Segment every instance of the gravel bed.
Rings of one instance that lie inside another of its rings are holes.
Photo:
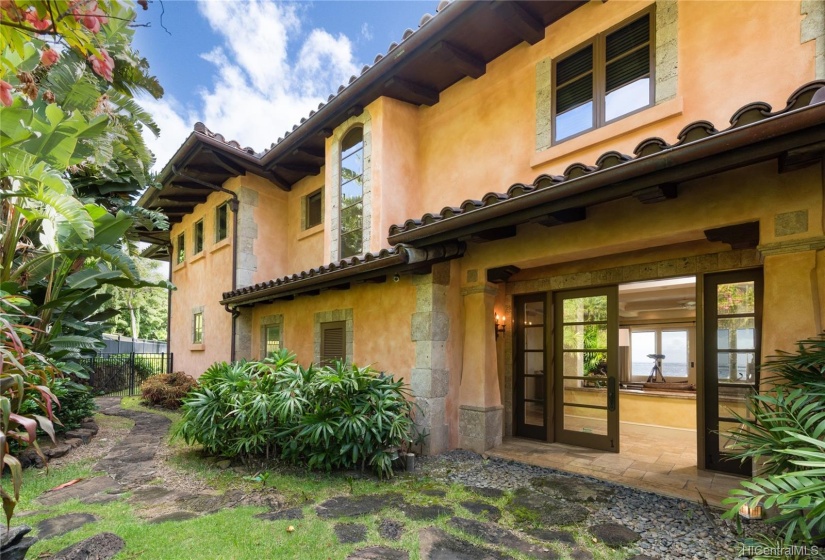
[[[685,500],[663,496],[583,476],[497,458],[485,458],[473,452],[455,450],[438,456],[417,458],[417,470],[422,474],[451,483],[511,490],[529,486],[532,478],[551,475],[559,475],[596,482],[614,491],[613,497],[605,504],[594,506],[586,504],[592,512],[586,524],[616,522],[640,534],[643,538],[634,545],[636,552],[663,559],[697,559],[740,558],[741,540],[747,536],[754,536],[769,531],[764,524],[743,524],[744,535],[738,535],[735,521],[721,519],[721,512]]]

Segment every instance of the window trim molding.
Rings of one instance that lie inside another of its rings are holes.
[[[270,327],[279,327],[278,340],[280,349],[284,348],[284,314],[276,314],[262,317],[260,321],[260,333],[261,335],[258,354],[264,358],[267,356],[266,349],[267,338],[266,337],[266,330]]]
[[[657,48],[656,36],[657,18],[656,2],[613,25],[595,34],[586,40],[552,58],[550,73],[550,147],[559,145],[570,140],[651,108],[657,104],[656,94]],[[606,78],[606,36],[636,21],[646,15],[648,19],[650,32],[648,43],[649,47],[649,102],[644,106],[609,120],[605,120]],[[556,114],[557,88],[556,84],[557,66],[559,62],[587,47],[593,45],[593,126],[559,140],[556,136]]]
[[[202,350],[204,346],[205,334],[204,306],[200,306],[192,308],[191,313],[190,345],[192,350]],[[196,318],[199,314],[201,318],[200,340],[196,341],[195,334],[196,336]]]

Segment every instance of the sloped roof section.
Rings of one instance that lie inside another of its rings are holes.
[[[655,196],[649,189],[655,188],[661,197],[673,197],[677,183],[770,159],[781,158],[787,164],[802,166],[821,159],[825,145],[825,79],[803,85],[792,93],[783,109],[773,112],[769,103],[757,102],[743,106],[732,115],[729,127],[720,132],[709,121],[696,121],[684,127],[672,145],[657,136],[639,142],[632,156],[613,151],[603,153],[592,166],[574,162],[560,175],[540,174],[532,184],[515,183],[505,193],[491,192],[477,200],[469,199],[456,206],[449,206],[436,213],[431,213],[389,227],[389,244],[407,243],[419,246],[461,238],[491,229],[544,219],[551,214],[634,195],[644,202]],[[593,196],[602,188],[602,196]]]

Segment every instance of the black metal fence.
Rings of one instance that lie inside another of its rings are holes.
[[[118,354],[99,354],[94,357],[82,359],[80,363],[89,371],[89,379],[84,382],[93,388],[98,394],[113,396],[132,396],[139,394],[140,386],[145,380],[154,375],[172,372],[173,364],[173,357],[171,353],[122,353]]]

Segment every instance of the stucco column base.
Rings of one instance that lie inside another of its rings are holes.
[[[460,405],[459,410],[459,448],[481,453],[502,444],[502,431],[504,407],[500,405],[487,407],[479,407],[468,405]]]
[[[420,409],[415,411],[415,422],[420,434],[426,432],[427,436],[421,452],[426,455],[434,455],[449,450],[449,427],[446,423],[446,397],[430,398],[416,397],[416,403]]]

